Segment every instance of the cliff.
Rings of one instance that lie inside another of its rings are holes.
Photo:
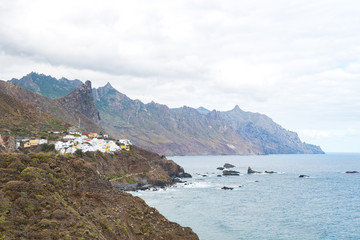
[[[139,198],[113,188],[110,183],[98,170],[96,162],[90,162],[73,155],[59,155],[52,153],[31,153],[27,155],[21,154],[0,154],[0,239],[7,239],[101,239],[199,239],[191,229],[169,221],[160,214],[157,210],[146,205],[144,201]]]
[[[295,132],[289,131],[285,129],[265,115],[257,113],[246,112],[240,109],[239,106],[235,106],[235,108],[230,111],[220,112],[221,117],[242,136],[263,149],[266,154],[279,154],[288,153],[292,154],[303,153],[324,153],[319,146],[303,143]]]

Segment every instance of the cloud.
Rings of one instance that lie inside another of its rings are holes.
[[[206,0],[195,1],[178,0],[170,1],[160,0],[150,1],[87,1],[3,0],[0,4],[0,79],[8,79],[24,75],[31,71],[62,77],[92,80],[94,86],[98,87],[109,81],[118,89],[133,98],[138,98],[146,102],[153,100],[175,107],[185,105],[197,107],[201,105],[211,109],[227,110],[238,104],[246,110],[265,113],[288,129],[306,129],[321,128],[324,124],[334,129],[360,120],[359,82],[360,74],[360,16],[360,2],[352,0],[287,1],[283,0],[227,1]]]

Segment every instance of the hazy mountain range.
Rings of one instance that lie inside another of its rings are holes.
[[[35,73],[31,73],[20,79],[13,79],[8,82],[0,82],[0,88],[6,88],[7,93],[22,100],[33,102],[40,108],[55,115],[60,119],[76,126],[80,117],[82,127],[91,130],[99,130],[100,126],[108,133],[114,137],[129,138],[137,145],[161,154],[169,155],[218,154],[263,154],[296,153],[323,153],[320,147],[301,142],[297,134],[287,130],[274,122],[266,115],[242,111],[237,105],[233,110],[223,112],[214,110],[210,111],[202,107],[197,109],[186,107],[172,109],[164,105],[152,102],[145,104],[138,100],[133,100],[113,88],[109,82],[103,87],[91,89],[91,83],[87,81],[79,87],[79,80],[55,79],[53,77]],[[42,96],[57,97],[52,99]]]

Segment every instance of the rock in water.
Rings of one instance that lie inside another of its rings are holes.
[[[224,167],[219,167],[216,169],[220,170],[224,170]]]
[[[225,163],[224,166],[224,168],[234,168],[235,166],[231,164],[227,163]]]
[[[272,171],[265,171],[265,173],[269,174],[273,174],[278,172]]]
[[[309,178],[311,176],[305,175],[300,175],[299,178]]]
[[[246,172],[249,174],[260,173],[262,172],[255,171],[250,168],[252,167],[248,167],[248,171]]]
[[[240,174],[240,172],[231,170],[224,170],[223,173],[224,176],[228,175],[229,177],[229,175],[232,176],[239,176]]]
[[[346,173],[360,173],[357,171],[346,171]]]
[[[192,175],[188,173],[185,172],[181,172],[177,174],[176,173],[176,177],[181,178],[192,178]]]
[[[227,190],[233,190],[233,188],[224,186],[225,187],[223,187],[220,189]]]

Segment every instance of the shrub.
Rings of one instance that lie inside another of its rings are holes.
[[[75,152],[75,154],[79,157],[83,157],[84,155],[83,151],[81,149],[77,149]]]
[[[47,143],[41,145],[41,151],[44,152],[51,152],[55,151],[55,145],[53,144],[45,144]]]

